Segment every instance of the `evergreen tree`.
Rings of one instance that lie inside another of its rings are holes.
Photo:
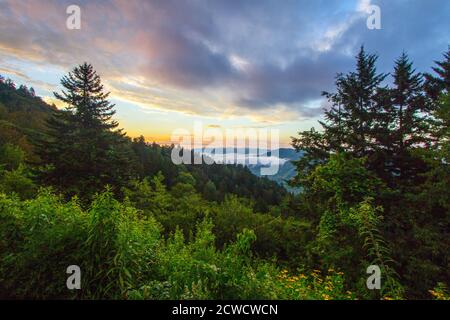
[[[323,92],[323,94],[331,104],[331,108],[325,112],[324,121],[318,121],[324,129],[323,133],[313,130],[301,132],[299,138],[293,138],[293,145],[296,150],[305,152],[304,157],[296,162],[298,175],[291,183],[295,185],[299,183],[303,176],[307,175],[314,166],[325,161],[331,153],[344,151],[355,157],[368,156],[372,159],[366,162],[374,167],[385,159],[378,159],[376,139],[380,129],[378,127],[385,113],[381,102],[386,99],[386,88],[381,88],[381,84],[387,75],[377,73],[376,66],[377,56],[373,54],[367,54],[362,46],[356,58],[356,70],[347,74],[338,74],[336,78],[336,93]]]
[[[414,182],[410,180],[418,177],[416,176],[424,170],[424,163],[417,157],[412,154],[414,150],[429,143],[429,115],[423,91],[423,84],[422,75],[415,72],[407,56],[404,52],[395,62],[393,77],[393,87],[390,91],[390,103],[386,106],[390,113],[389,123],[390,133],[388,136],[388,149],[390,153],[389,161],[386,165],[391,174],[391,178],[395,177],[404,182]]]
[[[204,198],[211,201],[215,201],[217,198],[217,190],[215,185],[211,180],[207,180],[209,181],[205,184],[203,191],[203,194]]]
[[[89,197],[101,190],[108,184],[116,190],[120,190],[127,182],[131,174],[130,165],[133,159],[129,142],[120,129],[116,129],[118,125],[112,118],[114,114],[114,105],[107,100],[110,92],[105,92],[99,76],[90,64],[84,63],[62,78],[61,83],[64,88],[61,93],[54,93],[55,97],[67,105],[65,110],[55,111],[52,117],[47,122],[48,130],[45,138],[36,142],[38,155],[45,167],[40,170],[39,175],[45,184],[54,186],[61,192],[69,196],[76,194]]]
[[[450,92],[450,46],[445,54],[443,54],[444,58],[442,61],[435,61],[436,66],[432,68],[435,74],[435,75],[428,73],[425,74],[425,89],[429,98],[433,101],[438,103],[440,94],[445,90],[446,92]]]
[[[435,74],[425,73],[425,83],[424,85],[431,111],[433,115],[433,118],[431,124],[431,136],[433,141],[432,148],[439,149],[442,145],[443,140],[448,139],[448,94],[450,91],[450,46],[448,50],[444,55],[444,61],[435,61],[436,66],[432,68]]]
[[[325,112],[325,121],[319,123],[324,127],[332,151],[344,150],[356,156],[363,156],[373,149],[372,143],[373,127],[377,119],[377,115],[380,111],[378,100],[379,98],[379,87],[387,75],[377,73],[375,65],[378,57],[373,54],[367,54],[362,46],[357,56],[357,67],[356,72],[351,72],[347,75],[338,74],[336,82],[336,93],[332,93],[324,92],[323,94],[332,105],[331,109]]]

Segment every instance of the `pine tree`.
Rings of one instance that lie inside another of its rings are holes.
[[[378,96],[380,85],[387,75],[377,73],[375,65],[378,57],[373,54],[367,54],[362,46],[357,56],[357,67],[356,72],[351,72],[347,75],[338,74],[336,81],[336,93],[332,93],[324,92],[323,94],[332,105],[331,109],[325,112],[325,121],[319,122],[324,128],[326,133],[327,139],[331,144],[332,151],[344,150],[356,156],[362,156],[372,149],[371,143],[372,131],[373,126],[379,111]]]
[[[328,158],[329,154],[344,151],[355,157],[369,156],[375,159],[368,161],[369,166],[374,162],[380,162],[374,154],[376,150],[375,138],[378,134],[377,126],[384,115],[384,110],[381,102],[386,98],[386,89],[380,86],[387,75],[377,73],[376,66],[377,56],[373,54],[367,54],[362,46],[356,58],[356,70],[347,74],[338,74],[336,78],[336,93],[323,92],[323,94],[331,104],[331,108],[325,112],[325,120],[319,122],[323,128],[323,133],[313,130],[301,132],[299,138],[293,138],[293,145],[296,150],[305,152],[304,157],[296,162],[298,175],[293,181],[294,185],[299,183],[302,175],[307,174],[316,164],[324,162]]]
[[[96,192],[101,191],[107,183],[115,190],[119,190],[128,180],[131,173],[130,165],[132,161],[130,143],[121,130],[116,129],[118,125],[112,118],[115,113],[113,104],[108,101],[109,92],[105,92],[99,76],[90,64],[84,63],[62,78],[61,83],[64,88],[61,93],[54,92],[55,97],[67,105],[66,110],[57,110],[47,122],[48,130],[45,138],[36,142],[37,152],[41,160],[41,169],[39,175],[43,182],[54,187],[59,191],[69,196],[76,194],[88,198]]]
[[[435,74],[425,73],[425,83],[424,85],[431,111],[433,115],[433,119],[431,123],[433,143],[433,148],[440,148],[444,136],[448,139],[448,95],[450,91],[450,46],[448,50],[444,55],[444,61],[435,61],[436,66],[432,68]]]
[[[445,54],[443,54],[444,58],[443,61],[435,61],[436,66],[432,68],[435,74],[435,75],[428,73],[425,74],[425,89],[429,98],[434,102],[438,102],[440,94],[445,90],[446,92],[450,92],[450,46]]]
[[[386,163],[392,176],[409,183],[424,169],[424,163],[412,154],[415,149],[421,147],[429,143],[429,115],[425,98],[423,91],[423,82],[422,75],[415,72],[407,55],[404,52],[395,62],[393,77],[393,87],[390,91],[391,100],[388,106],[390,113],[390,131],[388,148],[390,152],[389,163]]]

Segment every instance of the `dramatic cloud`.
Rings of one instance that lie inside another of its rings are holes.
[[[316,117],[322,112],[320,96],[321,91],[332,89],[335,74],[353,69],[353,57],[361,44],[380,54],[380,70],[389,72],[394,58],[404,50],[410,53],[420,70],[427,68],[447,47],[450,36],[448,17],[450,13],[450,1],[371,1],[381,7],[382,30],[369,30],[366,26],[367,13],[363,10],[372,3],[368,0],[342,1],[338,0],[304,1],[287,0],[283,1],[187,0],[143,1],[139,0],[77,1],[82,13],[82,30],[67,30],[65,9],[74,1],[64,0],[0,0],[0,71],[30,79],[30,75],[23,71],[5,65],[9,62],[23,62],[56,68],[63,74],[73,66],[84,61],[92,62],[102,75],[115,98],[153,109],[175,111],[181,113],[215,117],[247,116],[257,121],[288,121]],[[48,84],[35,82],[47,90]]]

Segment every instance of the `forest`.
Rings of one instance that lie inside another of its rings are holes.
[[[431,62],[429,73],[416,72],[413,63],[406,53],[399,55],[389,74],[379,73],[376,66],[378,57],[361,47],[352,72],[336,75],[334,92],[322,92],[329,105],[317,127],[292,137],[292,147],[303,155],[293,162],[296,172],[294,179],[281,183],[254,175],[246,166],[226,164],[174,165],[169,156],[174,145],[161,145],[127,135],[114,118],[115,108],[94,67],[87,62],[77,66],[61,79],[62,90],[53,95],[68,107],[60,109],[37,96],[34,89],[0,76],[0,299],[300,299],[339,300],[350,299],[449,299],[450,268],[449,157],[450,46],[439,61]],[[80,290],[68,290],[66,267],[78,264],[82,273]],[[369,265],[378,265],[381,271],[381,290],[369,290],[366,285]]]

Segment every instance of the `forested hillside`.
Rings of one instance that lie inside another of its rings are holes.
[[[39,97],[35,96],[34,89],[22,85],[17,88],[15,84],[11,80],[3,78],[0,74],[0,144],[12,143],[18,146],[23,150],[27,152],[29,156],[32,156],[31,146],[29,138],[39,134],[45,130],[45,122],[51,114],[56,108],[47,104]]]
[[[169,157],[173,146],[162,146],[127,136],[114,118],[115,108],[92,65],[85,63],[76,67],[61,80],[63,90],[54,95],[68,106],[64,111],[47,105],[27,87],[16,88],[10,80],[0,79],[0,298],[129,299],[448,299],[450,238],[449,191],[449,159],[450,51],[426,74],[417,73],[405,53],[396,60],[391,74],[379,74],[376,69],[377,56],[367,53],[362,48],[356,59],[356,71],[336,76],[336,91],[323,93],[333,107],[326,111],[320,130],[301,131],[291,144],[301,156],[295,163],[296,174],[289,184],[302,191],[294,196],[274,181],[254,176],[246,167],[231,165],[174,165]],[[81,290],[66,290],[67,266],[76,264],[82,269]],[[382,273],[382,290],[367,290],[368,265],[378,265]]]

